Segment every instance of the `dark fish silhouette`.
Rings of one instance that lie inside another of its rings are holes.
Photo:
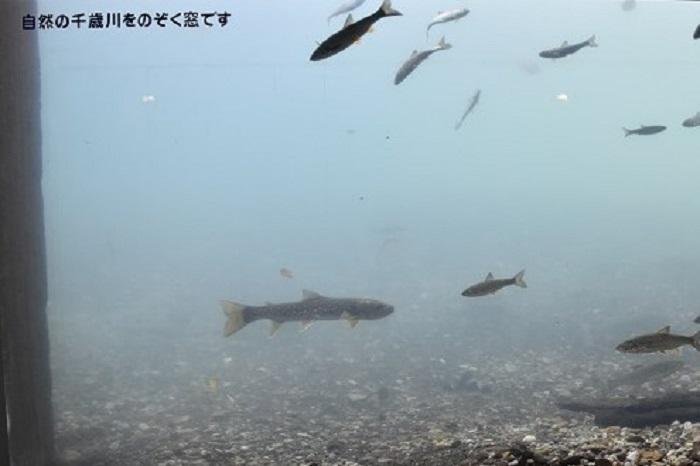
[[[257,320],[272,320],[271,335],[275,333],[284,322],[299,321],[306,330],[315,320],[347,320],[353,328],[361,320],[373,320],[380,319],[389,315],[394,311],[393,306],[384,303],[377,300],[360,298],[335,298],[325,297],[313,291],[303,290],[303,300],[298,302],[267,304],[263,306],[249,306],[229,301],[221,301],[221,306],[227,318],[224,332],[224,336],[232,335],[246,325]]]
[[[625,134],[625,138],[631,135],[651,135],[656,134],[662,132],[668,128],[666,126],[656,125],[649,126],[641,125],[641,128],[629,130],[631,129],[622,128]]]
[[[414,50],[408,59],[402,65],[399,69],[395,77],[394,84],[398,85],[407,77],[424,61],[434,53],[441,50],[446,50],[452,48],[451,44],[446,43],[445,39],[443,36],[438,44],[432,48],[427,50],[421,51]]]
[[[670,326],[666,326],[655,333],[643,335],[627,340],[616,347],[616,350],[625,353],[645,353],[664,352],[674,350],[685,345],[692,345],[696,350],[700,351],[700,331],[691,336],[676,335],[670,333]]]
[[[700,39],[700,25],[698,25],[694,32],[693,37],[693,39]]]
[[[480,98],[481,90],[477,90],[475,94],[473,95],[467,108],[460,119],[455,126],[455,130],[460,129],[467,116],[472,112],[479,102]]]
[[[330,57],[344,50],[360,39],[363,35],[367,33],[375,22],[385,17],[402,15],[399,11],[392,9],[390,0],[384,0],[380,8],[374,13],[356,22],[352,22],[346,21],[344,28],[335,33],[322,42],[312,54],[310,58],[311,61],[319,61]]]
[[[506,286],[515,285],[522,288],[528,288],[523,278],[526,270],[522,270],[512,278],[506,279],[495,279],[491,273],[488,274],[484,281],[471,286],[462,292],[462,296],[469,297],[476,297],[485,296],[490,294],[494,294]]]
[[[700,126],[700,112],[697,113],[697,114],[683,121],[682,126],[687,127],[696,127]]]
[[[565,41],[560,47],[543,51],[539,53],[539,57],[545,58],[556,59],[565,57],[574,53],[585,47],[598,47],[595,35],[593,35],[587,40],[577,44],[570,45]]]

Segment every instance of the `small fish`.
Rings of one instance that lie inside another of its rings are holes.
[[[700,126],[700,112],[697,113],[697,114],[692,117],[688,118],[687,119],[683,121],[682,126],[687,127],[696,127]]]
[[[486,276],[485,280],[469,287],[462,292],[462,296],[469,297],[477,297],[484,296],[495,293],[506,286],[515,285],[522,288],[528,288],[523,278],[526,270],[522,270],[512,278],[506,279],[495,279],[492,273],[490,273]]]
[[[481,91],[479,88],[472,97],[467,108],[460,119],[455,126],[454,130],[459,130],[466,118],[474,109],[478,104],[480,99]]]
[[[545,58],[556,59],[565,57],[574,53],[585,47],[598,47],[596,40],[596,36],[594,35],[587,40],[577,44],[570,45],[565,41],[560,47],[543,51],[539,53],[539,57]]]
[[[692,345],[696,350],[700,351],[700,331],[691,336],[676,335],[670,333],[670,326],[666,326],[655,333],[639,336],[625,341],[617,346],[615,350],[625,353],[645,353],[664,352],[676,349],[685,345]]]
[[[328,16],[327,20],[330,24],[330,20],[335,17],[352,11],[362,5],[366,0],[352,0],[339,6],[332,14]]]
[[[659,133],[664,131],[668,128],[666,126],[656,125],[649,126],[641,125],[640,128],[629,130],[631,129],[622,128],[625,134],[625,138],[631,135],[651,135]]]
[[[621,3],[621,7],[623,11],[631,11],[635,9],[636,7],[636,0],[625,0]]]
[[[700,25],[698,25],[694,32],[693,37],[694,40],[700,39]]]
[[[360,298],[335,298],[325,297],[313,291],[303,290],[303,300],[296,302],[273,304],[267,304],[263,306],[249,306],[229,301],[221,301],[221,306],[227,318],[224,332],[224,336],[232,335],[246,325],[257,320],[272,320],[270,335],[274,334],[284,322],[295,321],[301,322],[304,329],[308,329],[312,323],[318,320],[347,320],[351,327],[355,327],[360,320],[374,320],[383,318],[391,314],[394,310],[393,306],[377,300]]]
[[[428,50],[420,51],[414,50],[408,59],[399,69],[395,77],[394,84],[398,85],[408,76],[424,61],[434,53],[441,50],[446,50],[452,48],[451,44],[446,43],[444,37],[442,37],[438,44],[434,47]]]
[[[458,20],[465,16],[469,14],[469,10],[466,8],[459,8],[461,9],[456,9],[440,12],[434,17],[427,27],[426,32],[426,40],[428,37],[429,31],[432,26]]]
[[[356,42],[369,31],[373,24],[384,17],[397,16],[403,16],[400,12],[391,8],[391,0],[384,0],[379,9],[374,13],[356,22],[346,22],[345,26],[339,31],[335,33],[322,42],[312,54],[310,58],[311,61],[319,61],[330,57],[346,49]]]
[[[293,272],[290,270],[286,268],[282,268],[279,270],[279,274],[284,278],[289,279],[293,279],[294,277]]]
[[[656,380],[668,377],[679,370],[684,367],[684,362],[680,360],[671,360],[669,361],[662,361],[636,368],[629,372],[616,377],[610,380],[606,383],[608,389],[612,389],[619,386],[630,385],[639,385],[652,380]]]

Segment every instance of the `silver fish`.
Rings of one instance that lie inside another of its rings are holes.
[[[479,88],[472,97],[469,104],[467,108],[460,119],[455,126],[455,130],[459,129],[468,115],[472,112],[479,102],[480,98],[481,91]]]
[[[556,59],[565,57],[574,53],[585,47],[598,47],[595,34],[585,41],[576,44],[570,45],[565,40],[560,47],[543,51],[539,53],[539,57],[545,58]]]
[[[273,304],[269,303],[262,306],[250,306],[228,301],[221,301],[221,306],[227,318],[224,332],[224,336],[232,335],[246,325],[257,320],[272,320],[271,335],[275,333],[284,322],[295,321],[300,321],[305,330],[316,320],[347,320],[353,328],[361,320],[371,320],[380,319],[391,314],[395,310],[392,306],[376,300],[360,298],[332,298],[323,296],[313,291],[303,290],[303,297],[302,301],[294,302]]]
[[[643,335],[627,340],[617,346],[615,350],[625,353],[645,353],[664,352],[674,350],[685,345],[690,345],[700,352],[700,331],[691,336],[676,335],[670,333],[670,326],[666,326],[655,333]]]
[[[501,289],[507,286],[514,285],[523,288],[528,288],[523,278],[526,270],[522,270],[512,278],[506,279],[495,279],[492,273],[490,273],[486,276],[485,280],[469,287],[462,292],[462,296],[469,297],[479,297],[494,294]]]
[[[339,6],[332,14],[328,16],[327,20],[329,23],[331,19],[337,16],[345,14],[350,12],[361,6],[366,0],[352,0]]]
[[[431,55],[437,51],[450,49],[452,45],[445,42],[445,38],[443,37],[436,46],[428,50],[420,51],[414,50],[408,59],[399,69],[395,77],[394,84],[398,85],[420,65],[424,61]]]
[[[697,114],[692,117],[688,118],[687,119],[683,121],[682,126],[687,127],[696,127],[700,126],[700,112],[697,113]]]
[[[631,129],[622,128],[625,134],[625,138],[631,135],[651,135],[659,133],[664,131],[668,128],[665,126],[657,125],[653,125],[649,126],[641,125],[640,128],[629,130]]]
[[[461,9],[456,9],[440,12],[434,17],[427,27],[426,32],[426,40],[428,37],[429,31],[432,26],[458,20],[459,19],[469,14],[469,10],[466,8],[459,8]]]

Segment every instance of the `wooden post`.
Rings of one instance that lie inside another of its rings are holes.
[[[0,336],[6,408],[9,421],[9,450],[11,461],[0,458],[0,464],[18,466],[46,466],[53,462],[53,433],[48,335],[46,312],[47,291],[41,178],[40,83],[38,44],[38,31],[23,31],[22,18],[28,14],[36,15],[36,1],[0,0],[0,324]]]

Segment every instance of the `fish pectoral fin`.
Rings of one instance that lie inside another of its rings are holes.
[[[368,30],[367,32],[370,33],[374,32],[374,28],[372,25]]]
[[[307,331],[312,325],[314,321],[312,320],[304,320],[306,321],[302,321],[301,326],[302,324],[302,331]]]
[[[670,332],[670,325],[668,326],[666,326],[660,329],[655,333],[659,334],[669,334]]]
[[[353,328],[358,324],[359,320],[356,316],[353,315],[346,311],[344,311],[341,315],[341,319],[343,319],[347,320],[351,328]]]
[[[274,336],[277,331],[278,331],[282,324],[282,322],[276,321],[272,321],[271,327],[270,328],[269,335],[270,337]]]
[[[303,290],[302,291],[302,299],[305,300],[320,298],[321,296],[320,294],[314,291],[306,289],[305,289]]]

